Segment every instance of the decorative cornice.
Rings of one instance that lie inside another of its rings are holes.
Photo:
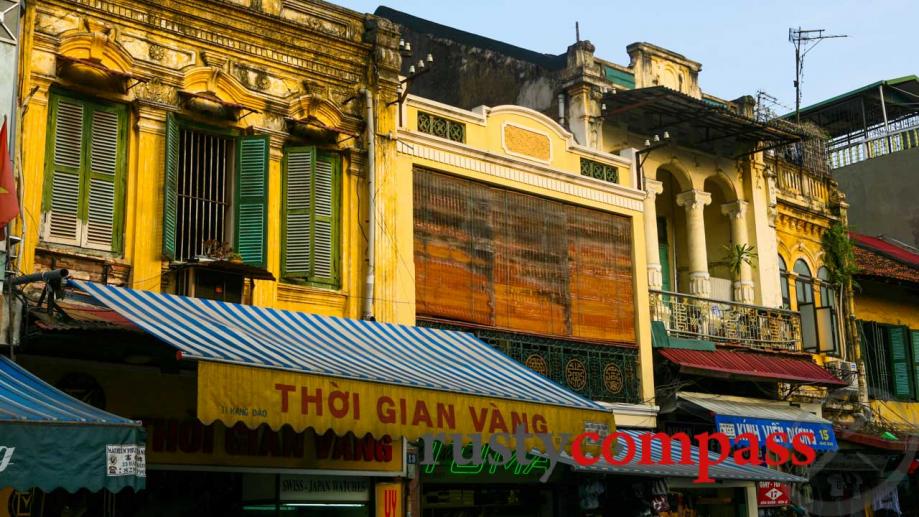
[[[344,84],[363,83],[362,71],[365,67],[367,44],[326,33],[314,33],[311,38],[304,38],[304,27],[315,31],[315,27],[277,17],[267,18],[261,25],[255,24],[254,29],[269,23],[276,29],[271,35],[255,30],[247,34],[253,41],[242,38],[238,27],[190,16],[173,8],[150,9],[141,2],[110,0],[68,0],[71,11],[76,5],[123,20],[127,19],[152,32],[171,35],[178,41],[199,41],[225,48],[238,58],[249,56],[276,62],[278,66],[286,66],[301,73],[306,72],[339,80]],[[343,43],[349,48],[341,48],[341,52],[348,55],[347,59],[331,54],[328,49],[333,45],[340,47]],[[237,6],[223,2],[227,15],[238,10]],[[326,45],[309,45],[309,41],[325,39]],[[286,38],[286,41],[265,41],[266,36],[277,38]],[[209,1],[212,7],[218,7],[221,3]],[[257,43],[253,38],[261,38],[263,42]],[[340,64],[352,65],[346,68]],[[232,32],[234,37],[227,36]]]
[[[533,187],[542,188],[634,211],[642,211],[645,192],[605,182],[570,172],[562,171],[508,158],[460,144],[413,132],[400,131],[397,146],[398,152],[423,159],[526,184]]]

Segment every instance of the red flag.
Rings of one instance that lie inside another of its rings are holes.
[[[17,216],[20,212],[15,180],[13,174],[12,161],[8,144],[7,122],[5,116],[0,135],[0,235],[3,235],[3,227]]]

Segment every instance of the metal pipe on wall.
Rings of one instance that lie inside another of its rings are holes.
[[[366,320],[374,319],[375,257],[376,211],[376,199],[375,185],[376,181],[375,154],[375,119],[373,95],[370,88],[362,90],[365,95],[367,114],[367,141],[368,157],[367,161],[368,173],[368,220],[367,273],[365,284],[362,318]]]

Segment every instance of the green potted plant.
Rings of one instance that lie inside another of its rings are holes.
[[[738,279],[742,265],[745,263],[753,268],[758,257],[755,246],[748,244],[723,245],[726,252],[724,260],[734,279]]]

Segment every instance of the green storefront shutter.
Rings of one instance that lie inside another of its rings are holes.
[[[315,163],[315,148],[309,147],[287,148],[284,166],[285,172],[282,185],[283,197],[283,213],[282,266],[283,276],[304,278],[310,276],[312,248],[312,232],[311,227],[312,209],[313,170]]]
[[[316,156],[315,172],[313,178],[313,195],[312,199],[313,217],[312,246],[313,250],[312,267],[312,277],[315,281],[335,285],[339,284],[339,235],[339,223],[340,157],[336,154],[319,152]]]
[[[262,266],[266,265],[267,207],[267,186],[269,155],[269,141],[266,135],[240,137],[238,143],[238,160],[236,218],[236,250],[244,262],[251,265]]]
[[[82,227],[79,217],[81,201],[81,176],[83,149],[84,104],[70,99],[55,96],[52,105],[51,119],[53,139],[51,146],[52,156],[45,195],[45,210],[48,214],[45,236],[49,241],[67,244],[79,245]]]
[[[919,400],[919,330],[910,330],[909,332],[911,344],[913,374],[914,386],[916,393],[917,400]]]
[[[907,328],[898,326],[887,326],[886,330],[888,339],[889,355],[891,366],[891,374],[893,381],[893,394],[896,399],[910,399],[914,398],[912,366],[912,361],[909,344],[907,340]]]
[[[89,192],[87,197],[85,246],[93,249],[110,250],[114,248],[117,225],[116,221],[117,207],[120,190],[119,185],[120,171],[123,167],[120,152],[123,118],[119,110],[96,109],[91,113],[89,136],[89,167],[85,186]]]
[[[162,254],[167,260],[174,260],[176,256],[177,194],[178,179],[180,127],[173,113],[167,115],[166,129],[164,195],[163,213]]]

